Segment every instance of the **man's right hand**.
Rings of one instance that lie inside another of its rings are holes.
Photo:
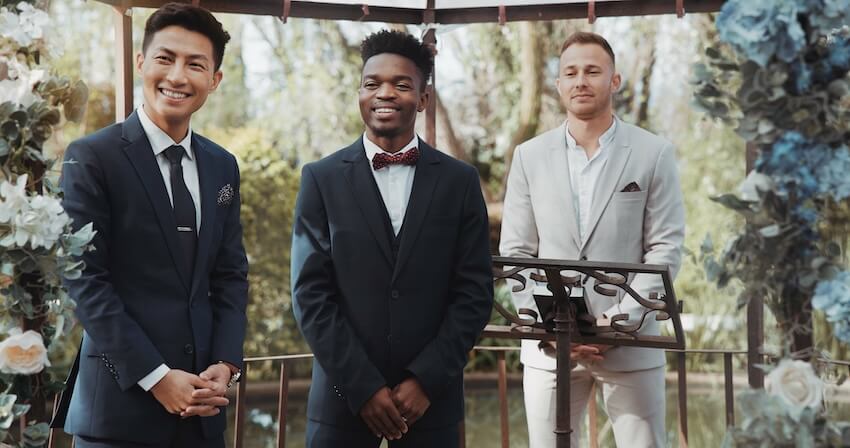
[[[577,344],[573,343],[571,346],[570,357],[573,362],[584,361],[602,361],[604,358],[602,354],[603,350],[601,346],[594,344]]]
[[[179,414],[192,405],[196,411],[192,415],[212,416],[220,413],[218,406],[227,406],[228,400],[224,397],[216,397],[205,399],[202,404],[192,397],[192,392],[197,388],[208,388],[215,387],[215,384],[196,375],[177,369],[170,369],[168,373],[155,385],[149,390],[168,412],[174,414]]]
[[[360,410],[360,416],[372,432],[377,437],[383,437],[389,440],[396,440],[401,438],[408,430],[407,425],[402,418],[392,399],[391,392],[388,387],[382,387],[372,396]]]

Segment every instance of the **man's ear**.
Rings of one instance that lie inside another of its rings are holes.
[[[217,70],[213,75],[210,87],[209,92],[211,92],[215,91],[221,82],[223,78],[223,74],[221,70]]]
[[[138,75],[141,75],[142,71],[142,67],[145,59],[144,55],[141,51],[136,54],[136,70]]]
[[[425,110],[432,98],[431,99],[432,85],[426,85],[423,90],[420,94],[419,101],[417,107],[417,112],[421,112]]]
[[[612,77],[611,84],[613,93],[614,92],[618,92],[620,90],[622,79],[621,81],[621,76],[619,73],[615,73]]]

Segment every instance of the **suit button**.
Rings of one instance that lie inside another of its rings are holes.
[[[390,344],[392,341],[392,336],[393,335],[389,334],[387,336],[387,340]]]
[[[587,257],[583,255],[584,256],[581,256],[580,260],[585,261],[587,260]]]
[[[194,353],[194,348],[192,344],[186,344],[183,350],[185,354],[190,355]]]
[[[400,296],[400,294],[398,290],[392,290],[391,293],[391,298],[395,300],[397,300]]]

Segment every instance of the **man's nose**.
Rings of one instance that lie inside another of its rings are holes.
[[[166,79],[170,82],[178,85],[186,83],[186,75],[185,73],[186,65],[180,62],[177,62],[171,65],[166,75]]]
[[[380,98],[393,98],[396,96],[396,92],[395,87],[388,83],[382,83],[379,87],[376,95]]]

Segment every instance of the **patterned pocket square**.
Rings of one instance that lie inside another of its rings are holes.
[[[230,205],[232,201],[234,196],[234,192],[233,188],[230,184],[226,184],[220,189],[218,193],[217,204],[220,206],[226,206]]]
[[[640,192],[641,190],[637,183],[635,182],[631,182],[625,187],[620,191],[623,192]]]

